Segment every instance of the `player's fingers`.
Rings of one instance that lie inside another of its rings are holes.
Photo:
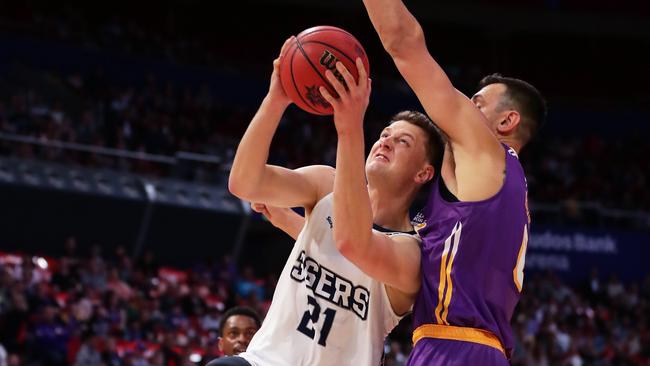
[[[265,205],[261,203],[258,203],[252,202],[251,205],[252,210],[259,213],[264,209]]]
[[[343,77],[348,87],[348,88],[352,86],[353,87],[357,85],[357,82],[355,81],[353,76],[345,66],[342,62],[338,61],[336,64],[336,67],[339,72]]]
[[[359,77],[359,81],[358,85],[363,88],[364,88],[369,85],[368,80],[369,80],[367,71],[366,70],[361,59],[362,58],[357,58],[356,61],[356,65],[358,72]]]
[[[253,203],[252,202],[251,207],[254,211],[264,215],[265,216],[270,219],[270,213],[267,208],[265,204],[261,203]]]
[[[272,220],[272,215],[266,206],[265,206],[260,213],[264,215],[267,219]]]
[[[326,70],[325,75],[327,79],[338,94],[341,97],[346,96],[347,92],[344,85],[343,85],[341,81],[336,78],[331,70]]]
[[[319,86],[319,91],[325,100],[329,103],[334,107],[338,106],[337,105],[337,101],[336,100],[329,92],[325,87],[321,86],[320,88]]]
[[[278,58],[273,61],[273,65],[274,71],[279,71],[280,66],[281,62],[281,60],[282,59]]]
[[[280,58],[285,55],[286,51],[287,52],[290,45],[294,40],[295,38],[296,37],[292,35],[286,40],[285,41],[281,49],[280,54]]]

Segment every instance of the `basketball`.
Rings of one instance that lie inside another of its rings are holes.
[[[338,95],[325,77],[325,70],[330,69],[339,80],[344,80],[335,67],[337,61],[341,61],[354,77],[359,78],[355,60],[360,57],[369,76],[369,67],[367,55],[364,49],[355,37],[345,30],[331,26],[317,26],[305,30],[296,36],[295,41],[288,48],[280,66],[280,77],[282,85],[286,93],[297,106],[310,113],[320,115],[330,115],[334,113],[331,106],[322,96],[319,91],[319,86],[325,86],[333,97],[338,97]]]

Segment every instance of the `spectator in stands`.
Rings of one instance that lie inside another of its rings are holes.
[[[47,365],[57,366],[66,364],[67,348],[67,343],[70,336],[69,329],[60,316],[60,309],[54,304],[42,305],[38,313],[38,317],[31,331],[32,339],[32,347],[29,347],[29,351],[34,353],[35,357],[43,363]]]
[[[79,350],[76,355],[75,366],[104,366],[101,353],[101,346],[102,338],[91,329],[87,329],[82,333],[81,342],[82,342]]]
[[[0,366],[7,366],[8,360],[8,354],[6,350],[2,344],[0,342]]]

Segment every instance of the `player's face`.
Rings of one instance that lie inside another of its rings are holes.
[[[378,173],[386,178],[386,173],[400,180],[412,180],[420,169],[427,163],[426,158],[426,144],[428,143],[426,133],[419,127],[411,123],[404,121],[397,121],[388,126],[381,132],[380,137],[373,145],[366,161],[366,172],[369,177]]]
[[[227,356],[237,355],[245,351],[253,336],[258,330],[255,320],[247,316],[241,315],[233,315],[226,320],[223,331],[222,329],[222,337],[220,337],[218,345],[220,350]]]
[[[496,133],[498,124],[503,121],[508,111],[503,109],[501,102],[505,92],[506,92],[506,87],[504,84],[496,83],[485,86],[472,97],[472,100],[482,113],[483,113],[487,120],[491,129]]]

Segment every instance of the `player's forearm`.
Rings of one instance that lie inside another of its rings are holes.
[[[229,178],[229,189],[231,193],[243,199],[252,200],[256,190],[263,186],[270,145],[274,134],[278,126],[285,109],[283,105],[274,102],[268,95],[263,101],[258,111],[252,120],[240,142],[234,159]]]
[[[339,135],[337,150],[336,173],[334,183],[333,205],[334,219],[334,237],[337,247],[343,255],[349,258],[364,252],[367,248],[370,241],[372,225],[372,210],[368,193],[365,172],[364,146],[363,131],[359,131],[344,135]]]
[[[305,222],[304,218],[296,213],[291,209],[287,209],[281,216],[275,215],[273,221],[272,219],[272,224],[296,240],[301,231],[303,227]]]
[[[372,23],[381,40],[383,46],[392,56],[401,52],[407,52],[410,44],[414,42],[423,42],[424,39],[422,30],[419,24],[415,18],[409,11],[401,0],[363,0],[365,6]]]

